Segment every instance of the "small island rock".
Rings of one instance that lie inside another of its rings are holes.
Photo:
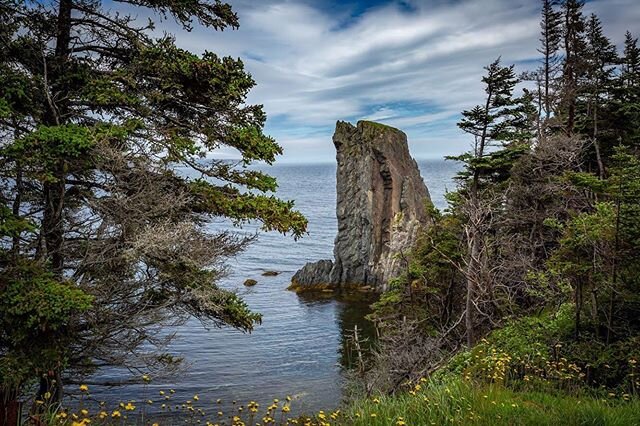
[[[406,136],[402,131],[382,124],[362,120],[355,126],[346,122],[338,121],[333,138],[337,153],[337,207],[338,232],[334,246],[334,261],[326,260],[308,264],[295,274],[292,280],[292,287],[299,290],[313,289],[322,284],[338,287],[356,287],[369,286],[378,291],[385,291],[390,279],[399,275],[406,266],[406,256],[415,242],[420,228],[430,225],[430,219],[426,207],[430,200],[429,194],[415,161],[410,155]]]

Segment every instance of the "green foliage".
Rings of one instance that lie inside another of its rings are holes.
[[[373,310],[370,319],[384,326],[393,323],[394,319],[405,319],[414,320],[424,323],[427,330],[432,333],[436,327],[446,325],[454,320],[461,303],[461,296],[455,292],[461,287],[461,274],[451,268],[451,263],[461,261],[460,241],[462,231],[460,219],[455,216],[441,213],[431,204],[428,211],[433,223],[421,232],[411,253],[409,267],[404,274],[391,282],[388,291],[382,294],[377,302],[372,305]]]
[[[4,159],[10,161],[18,161],[24,164],[32,165],[42,171],[41,180],[55,181],[54,171],[61,161],[76,159],[88,153],[94,144],[90,129],[84,126],[70,124],[59,126],[40,126],[31,133],[9,145],[0,152]]]
[[[640,420],[640,402],[636,399],[626,401],[622,398],[599,398],[588,395],[568,395],[548,392],[516,391],[495,385],[476,386],[457,378],[449,378],[442,380],[430,380],[426,383],[420,383],[417,389],[401,395],[386,396],[382,395],[354,402],[344,410],[336,424],[384,426],[461,424],[478,425],[554,425],[558,424],[577,425],[599,424],[604,425],[618,425],[637,424]]]
[[[68,281],[61,281],[41,266],[25,259],[14,259],[11,267],[5,269],[0,280],[2,295],[0,302],[0,351],[4,354],[0,363],[0,380],[4,389],[18,388],[26,381],[36,376],[39,372],[59,368],[64,365],[71,350],[70,341],[73,337],[69,329],[75,327],[80,314],[90,309],[93,298]]]
[[[296,238],[302,236],[306,229],[307,221],[301,214],[293,210],[293,202],[280,200],[273,196],[258,195],[251,193],[242,193],[237,189],[229,186],[223,187],[217,187],[202,179],[189,182],[189,188],[196,201],[193,210],[214,215],[228,217],[238,224],[254,219],[261,219],[263,223],[263,229],[269,231],[275,230],[284,233],[291,231]],[[261,178],[266,179],[265,184],[270,185],[274,182],[260,173],[244,174],[243,179],[252,179],[251,186],[258,186]]]
[[[31,232],[35,230],[35,227],[33,223],[27,219],[15,216],[10,209],[0,204],[0,238],[5,237],[16,237],[25,232]]]
[[[172,34],[154,38],[154,20],[173,19],[187,32],[195,22],[213,30],[238,27],[238,19],[229,5],[220,1],[172,0],[132,0],[130,14],[112,12],[106,2],[62,0],[43,4],[0,0],[0,175],[0,251],[2,338],[0,349],[6,373],[17,365],[26,365],[17,381],[3,376],[1,386],[18,384],[51,368],[58,377],[64,369],[91,373],[93,364],[142,365],[158,358],[139,351],[160,344],[153,331],[160,324],[177,322],[191,316],[217,326],[227,325],[249,332],[262,319],[235,294],[216,286],[225,271],[224,261],[242,250],[250,240],[212,230],[211,223],[216,217],[227,217],[239,225],[248,221],[260,221],[265,229],[302,236],[308,223],[291,201],[281,200],[270,194],[278,188],[275,178],[247,167],[258,160],[271,165],[283,151],[273,138],[263,133],[266,116],[261,105],[247,104],[247,97],[255,82],[240,59],[219,56],[211,52],[196,54],[178,47]],[[235,148],[241,158],[237,165],[210,159],[221,147]],[[147,24],[135,18],[136,9],[150,18]]]
[[[4,330],[13,330],[9,340],[13,344],[28,344],[34,336],[30,333],[45,333],[57,331],[69,324],[70,314],[84,311],[90,308],[92,297],[86,294],[69,282],[60,282],[50,273],[36,265],[29,264],[23,261],[17,261],[14,267],[7,270],[2,280],[3,296],[0,306]]]
[[[460,353],[453,357],[446,367],[435,375],[440,376],[462,377],[475,383],[505,386],[518,390],[539,391],[587,392],[606,396],[610,393],[636,396],[638,388],[637,363],[640,353],[637,337],[631,337],[608,345],[594,338],[586,338],[576,342],[573,338],[575,307],[571,304],[565,304],[555,313],[548,312],[536,317],[526,317],[510,321],[506,326],[493,332],[471,350]]]

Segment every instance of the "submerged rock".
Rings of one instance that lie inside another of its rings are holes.
[[[273,271],[269,270],[262,273],[262,276],[275,276],[279,275],[280,272],[276,271]]]
[[[246,279],[243,284],[248,287],[253,286],[255,286],[257,283],[258,282],[254,279]]]
[[[339,287],[370,286],[380,291],[385,291],[389,279],[397,276],[406,266],[406,256],[415,242],[419,228],[431,223],[425,207],[430,200],[428,191],[420,175],[417,164],[409,154],[406,135],[399,130],[385,125],[361,120],[356,127],[349,123],[338,121],[333,139],[337,152],[337,204],[338,234],[335,239],[333,263],[328,260],[308,264],[294,275],[293,285],[297,287],[314,286],[324,283]]]

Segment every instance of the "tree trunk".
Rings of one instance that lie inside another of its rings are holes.
[[[620,241],[620,213],[621,201],[623,190],[623,179],[621,178],[619,183],[618,194],[616,202],[616,214],[615,237],[614,250],[612,262],[612,283],[610,291],[606,337],[606,345],[609,345],[613,328],[613,321],[615,297],[618,278],[618,261]]]
[[[483,219],[480,211],[479,200],[480,172],[476,167],[474,172],[470,190],[470,198],[471,212],[469,212],[470,231],[468,236],[469,240],[469,257],[466,275],[467,285],[466,306],[465,323],[467,335],[467,344],[470,349],[476,341],[475,325],[476,317],[475,299],[477,291],[477,287],[480,283],[479,279],[481,275],[480,252],[481,252],[480,229],[481,223]],[[481,158],[484,156],[484,151],[487,138],[488,122],[485,122],[478,145],[475,150],[475,158]],[[493,89],[489,87],[484,110],[487,117],[493,97]]]
[[[54,407],[61,404],[63,396],[63,383],[62,383],[60,370],[52,370],[44,374],[40,378],[39,387],[34,400],[34,403],[31,408],[31,412],[32,418],[38,419],[43,414],[45,406]],[[38,404],[37,401],[43,401],[47,404]]]
[[[13,216],[17,218],[20,217],[20,211],[22,199],[23,190],[22,167],[19,161],[16,165],[16,179],[15,177],[16,195],[12,207]],[[11,254],[15,256],[20,253],[20,233],[17,233],[12,240]]]
[[[467,334],[467,344],[468,348],[472,348],[476,341],[475,325],[476,315],[475,299],[477,291],[477,278],[480,272],[481,266],[479,263],[480,249],[480,244],[478,231],[472,227],[470,238],[470,256],[466,276],[467,286],[465,323]]]
[[[43,233],[47,255],[50,261],[53,271],[59,276],[63,275],[64,258],[62,247],[64,240],[63,213],[65,190],[65,185],[64,162],[61,161],[58,165],[55,175],[57,181],[44,183],[44,202],[43,227]]]
[[[15,392],[7,392],[0,390],[0,426],[16,426],[19,424],[20,410],[20,406]]]
[[[581,317],[582,301],[582,283],[579,279],[576,286],[575,297],[575,310],[576,308],[575,317],[575,340],[578,340],[580,336]]]
[[[64,273],[64,255],[63,251],[64,235],[64,210],[66,183],[66,163],[62,158],[56,164],[52,172],[55,180],[46,182],[43,186],[43,202],[44,206],[41,235],[46,249],[46,257],[50,262],[52,270],[57,276],[62,277]],[[57,20],[55,55],[52,61],[53,66],[50,75],[45,75],[45,81],[49,82],[50,87],[44,89],[50,91],[67,92],[65,75],[70,53],[71,29],[72,25],[71,20],[74,5],[73,0],[59,0],[59,6]],[[58,403],[62,400],[62,384],[60,370],[46,372],[40,378],[40,384],[35,400],[45,401],[49,404]],[[68,101],[64,98],[56,104],[50,100],[45,104],[44,124],[51,126],[63,125],[68,119]],[[44,404],[33,404],[32,413],[40,414]],[[49,69],[45,67],[45,74]]]
[[[64,258],[62,251],[63,237],[63,213],[65,190],[65,161],[59,161],[54,170],[55,181],[45,183],[44,190],[43,235],[47,254],[54,272],[59,275],[63,274]],[[57,25],[55,55],[53,62],[53,68],[50,76],[45,76],[50,82],[51,88],[44,88],[48,91],[53,89],[64,92],[66,84],[64,76],[70,54],[71,26],[71,19],[73,7],[73,0],[60,0],[57,19]],[[66,101],[62,101],[56,104],[50,103],[46,105],[45,124],[50,125],[62,125],[67,118],[68,105]]]
[[[593,139],[596,156],[599,172],[599,178],[603,180],[605,176],[605,172],[604,165],[602,159],[600,145],[597,137],[598,135],[597,112],[597,98],[594,104],[593,111],[593,119],[594,123],[593,134]]]

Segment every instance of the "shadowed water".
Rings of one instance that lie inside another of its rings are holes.
[[[183,402],[196,394],[204,401],[223,400],[221,406],[228,408],[233,399],[243,403],[253,400],[263,403],[292,394],[296,412],[330,408],[340,404],[343,366],[351,357],[342,350],[355,325],[366,335],[373,327],[363,318],[369,311],[367,302],[349,302],[332,299],[318,300],[312,297],[301,297],[286,289],[294,272],[309,261],[332,258],[333,240],[337,231],[335,212],[335,164],[311,164],[307,165],[280,165],[261,168],[278,179],[278,197],[296,200],[296,206],[309,220],[309,235],[297,241],[275,233],[260,233],[258,240],[243,253],[229,262],[231,273],[221,284],[225,288],[237,290],[252,309],[263,314],[263,323],[249,335],[230,329],[205,330],[196,320],[176,329],[177,336],[168,349],[172,353],[185,359],[188,369],[178,376],[163,380],[153,380],[145,391],[140,385],[129,385],[117,388],[93,387],[93,394],[97,399],[114,400],[144,399],[143,393],[157,397],[159,390],[176,389],[176,401]],[[436,160],[419,162],[422,175],[428,185],[434,205],[443,209],[445,189],[453,190],[452,178],[458,167],[450,162]],[[109,370],[101,373],[95,380],[114,382],[126,380],[131,375],[121,371]],[[242,284],[247,277],[259,281],[255,287],[245,288]],[[221,221],[213,225],[213,231],[231,228],[227,222]],[[252,233],[259,229],[252,225],[236,231]],[[279,275],[271,277],[261,276],[267,270],[278,271]]]

